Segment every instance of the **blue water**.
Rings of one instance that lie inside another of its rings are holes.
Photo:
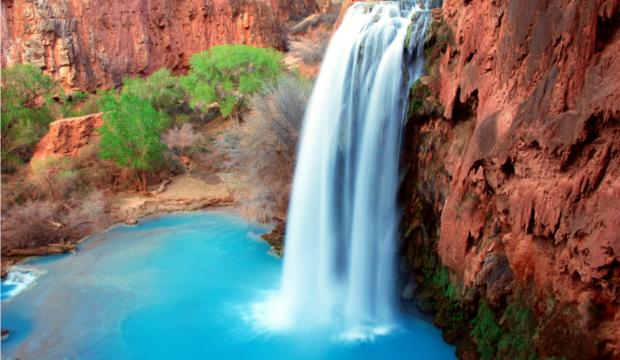
[[[249,223],[234,215],[218,212],[198,212],[163,216],[148,219],[133,227],[123,226],[116,227],[83,243],[77,254],[32,259],[25,265],[42,270],[35,284],[12,299],[2,301],[2,328],[11,329],[11,336],[2,343],[2,358],[30,359],[309,359],[454,359],[454,348],[443,342],[440,331],[427,322],[414,317],[402,316],[398,325],[390,334],[364,342],[342,342],[328,329],[302,329],[268,334],[257,329],[251,318],[253,305],[263,300],[270,291],[278,288],[281,274],[281,260],[269,254],[269,247],[256,237],[266,229]]]
[[[17,286],[16,284],[6,284],[3,282],[0,288],[1,290],[0,300],[1,299],[3,300],[6,299],[16,290]]]

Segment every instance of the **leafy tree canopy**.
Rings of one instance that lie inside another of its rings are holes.
[[[53,119],[49,110],[45,105],[46,98],[54,88],[54,84],[51,78],[43,73],[39,68],[28,64],[7,67],[1,71],[1,99],[2,103],[1,114],[1,133],[3,166],[8,161],[15,163],[20,161],[27,160],[35,144],[45,132],[49,123]]]
[[[169,70],[165,68],[161,68],[146,78],[125,78],[123,84],[122,94],[137,97],[147,101],[159,111],[164,111],[171,113],[181,102],[185,100],[186,94],[184,88],[180,85],[178,77],[173,76]]]
[[[166,145],[161,142],[161,134],[166,129],[168,122],[167,117],[158,111],[147,101],[134,96],[124,94],[117,98],[108,94],[101,101],[103,110],[104,124],[99,130],[101,134],[101,140],[99,146],[99,157],[112,160],[118,165],[136,170],[139,176],[141,190],[146,190],[146,181],[145,172],[158,167],[162,164],[163,156]]]
[[[211,104],[215,102],[219,104],[222,115],[228,116],[238,111],[240,107],[244,106],[246,96],[260,91],[266,83],[276,78],[281,73],[281,54],[272,49],[258,48],[246,45],[220,45],[212,48],[204,52],[193,55],[190,61],[191,67],[189,73],[182,80],[182,84],[191,96],[191,105],[204,110]]]

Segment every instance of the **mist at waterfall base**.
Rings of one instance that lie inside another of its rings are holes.
[[[398,326],[396,307],[395,251],[398,228],[397,194],[399,183],[399,157],[409,85],[421,75],[423,63],[423,43],[431,14],[427,7],[413,4],[406,6],[398,2],[358,3],[351,6],[330,43],[306,112],[297,162],[287,222],[283,277],[281,289],[255,307],[255,319],[265,329],[275,331],[314,326],[328,328],[341,340],[367,341],[388,333]]]
[[[269,246],[256,236],[266,230],[260,226],[249,224],[237,216],[220,212],[200,212],[168,215],[145,220],[136,226],[119,226],[81,243],[77,255],[52,256],[32,259],[22,266],[40,274],[35,283],[21,293],[2,301],[2,328],[11,330],[8,339],[2,342],[2,358],[39,359],[266,359],[274,360],[309,359],[392,359],[404,357],[419,359],[454,359],[454,349],[443,342],[440,331],[427,322],[413,317],[402,319],[400,328],[389,336],[379,338],[373,342],[348,342],[334,341],[329,332],[303,328],[281,333],[265,333],[254,328],[251,319],[251,304],[280,281],[282,261],[269,253]]]

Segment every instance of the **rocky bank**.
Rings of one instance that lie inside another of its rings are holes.
[[[412,87],[404,157],[407,174],[403,182],[402,198],[405,206],[403,253],[405,272],[412,271],[414,279],[407,288],[417,282],[420,304],[436,312],[436,321],[446,329],[447,338],[460,344],[460,357],[505,358],[557,357],[571,359],[620,358],[620,149],[620,8],[618,1],[499,0],[491,1],[446,0],[442,9],[435,10],[433,25],[426,44],[427,75]]]

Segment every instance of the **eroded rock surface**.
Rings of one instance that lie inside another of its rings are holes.
[[[120,85],[124,76],[146,75],[162,67],[166,67],[178,72],[185,70],[191,55],[218,44],[239,43],[282,49],[286,48],[286,34],[284,24],[290,20],[299,20],[312,13],[329,10],[332,0],[306,0],[296,1],[274,0],[265,1],[255,0],[183,0],[179,1],[163,0],[148,1],[134,0],[120,2],[112,0],[94,1],[70,0],[3,0],[1,25],[2,33],[2,66],[18,63],[30,63],[40,67],[67,87],[77,87],[87,90]]]
[[[85,146],[98,142],[99,135],[96,130],[103,125],[102,113],[98,113],[79,117],[60,119],[50,123],[48,132],[38,143],[33,154],[32,161],[50,156],[78,156]]]
[[[517,0],[475,1],[445,0],[443,9],[435,12],[435,33],[428,51],[430,74],[420,83],[430,90],[422,103],[414,103],[415,129],[409,131],[410,168],[417,172],[414,191],[437,217],[437,250],[442,262],[457,275],[457,282],[468,288],[476,288],[491,301],[500,301],[518,285],[527,286],[538,299],[554,299],[578,309],[580,320],[573,325],[596,337],[596,346],[591,343],[593,354],[620,357],[620,181],[620,79],[620,4],[616,0],[570,2],[551,0]],[[438,116],[429,110],[433,101],[441,106],[444,115]]]

